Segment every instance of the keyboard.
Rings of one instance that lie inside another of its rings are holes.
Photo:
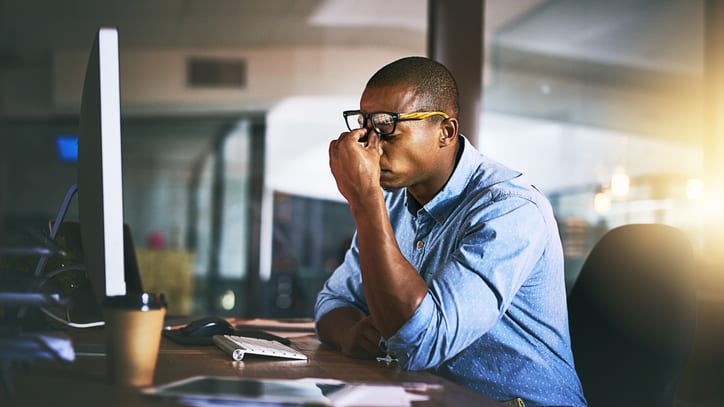
[[[214,335],[212,338],[213,342],[223,351],[229,354],[234,360],[241,361],[246,354],[301,360],[308,360],[307,356],[288,346],[273,340],[231,335]]]

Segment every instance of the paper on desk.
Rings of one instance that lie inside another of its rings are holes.
[[[400,385],[351,384],[335,379],[314,378],[290,379],[290,383],[297,382],[310,384],[312,388],[316,385],[320,390],[319,396],[327,401],[320,403],[311,403],[315,405],[324,405],[332,407],[410,407],[412,401],[424,401],[429,399],[426,395],[409,393]],[[249,399],[237,400],[225,399],[222,394],[209,394],[205,397],[199,396],[179,398],[182,403],[195,407],[226,407],[233,406],[256,407],[263,407],[297,405],[293,402],[290,404],[265,398],[260,395],[258,400]],[[331,394],[323,390],[324,385],[331,387],[346,385],[342,390],[332,390]],[[303,404],[301,398],[299,405]]]
[[[407,392],[403,386],[397,385],[354,383],[346,383],[336,379],[314,378],[296,379],[301,382],[308,382],[317,385],[339,385],[346,384],[347,386],[327,396],[331,406],[336,407],[409,407],[413,401],[425,401],[429,399],[427,395]]]
[[[330,399],[334,407],[406,407],[411,406],[411,402],[428,400],[427,395],[408,393],[402,386],[390,385],[356,384],[331,395]]]

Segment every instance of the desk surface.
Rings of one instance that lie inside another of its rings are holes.
[[[240,362],[234,361],[227,355],[214,346],[189,347],[178,345],[163,338],[155,375],[155,384],[159,385],[197,375],[231,376],[265,378],[332,378],[352,382],[399,384],[405,382],[415,382],[442,385],[443,390],[433,390],[427,393],[430,397],[429,401],[412,403],[416,406],[498,406],[502,405],[482,395],[427,372],[414,372],[402,371],[394,364],[349,358],[323,345],[313,336],[293,338],[292,345],[309,357],[309,361],[278,360],[266,358],[248,358]],[[72,365],[62,365],[55,363],[36,363],[27,368],[14,368],[13,373],[15,395],[9,400],[1,400],[4,406],[150,406],[156,407],[170,405],[141,395],[137,391],[116,387],[107,383],[105,370],[106,362],[103,356],[79,356]],[[104,334],[100,328],[71,333],[75,343],[102,343]]]

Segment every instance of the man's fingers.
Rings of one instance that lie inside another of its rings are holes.
[[[366,139],[367,144],[367,148],[370,149],[377,150],[379,147],[379,137],[376,132],[372,131],[373,132],[368,132],[367,141]]]
[[[363,343],[363,347],[365,351],[368,355],[372,357],[376,356],[381,353],[381,351],[379,347],[379,339],[375,341],[369,341],[366,337]]]
[[[332,140],[331,140],[329,144],[329,151],[330,153],[337,147],[335,147],[338,140],[336,139]]]
[[[370,130],[363,128],[361,129],[356,129],[352,131],[348,132],[344,132],[340,134],[338,138],[330,141],[330,150],[333,145],[340,143],[344,143],[348,142],[355,143],[359,143],[363,142]]]
[[[371,319],[369,317],[360,323],[363,324],[361,331],[359,333],[362,338],[362,342],[364,343],[363,347],[370,355],[374,356],[378,355],[381,351],[379,347],[379,342],[381,337],[381,333],[377,329],[372,323]]]
[[[360,128],[350,132],[350,138],[351,136],[354,140],[354,141],[358,143],[365,142],[366,139],[369,139],[369,130],[365,128]]]

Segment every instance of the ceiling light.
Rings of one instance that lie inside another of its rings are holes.
[[[332,27],[383,27],[408,29],[423,32],[427,29],[427,8],[426,3],[420,4],[419,2],[409,1],[368,0],[364,2],[364,7],[360,7],[360,2],[356,0],[327,0],[322,2],[310,15],[308,22],[311,26]]]
[[[611,191],[614,196],[625,196],[629,193],[630,183],[630,179],[628,175],[624,173],[620,172],[618,173],[614,173],[611,178],[611,186],[610,184]]]

